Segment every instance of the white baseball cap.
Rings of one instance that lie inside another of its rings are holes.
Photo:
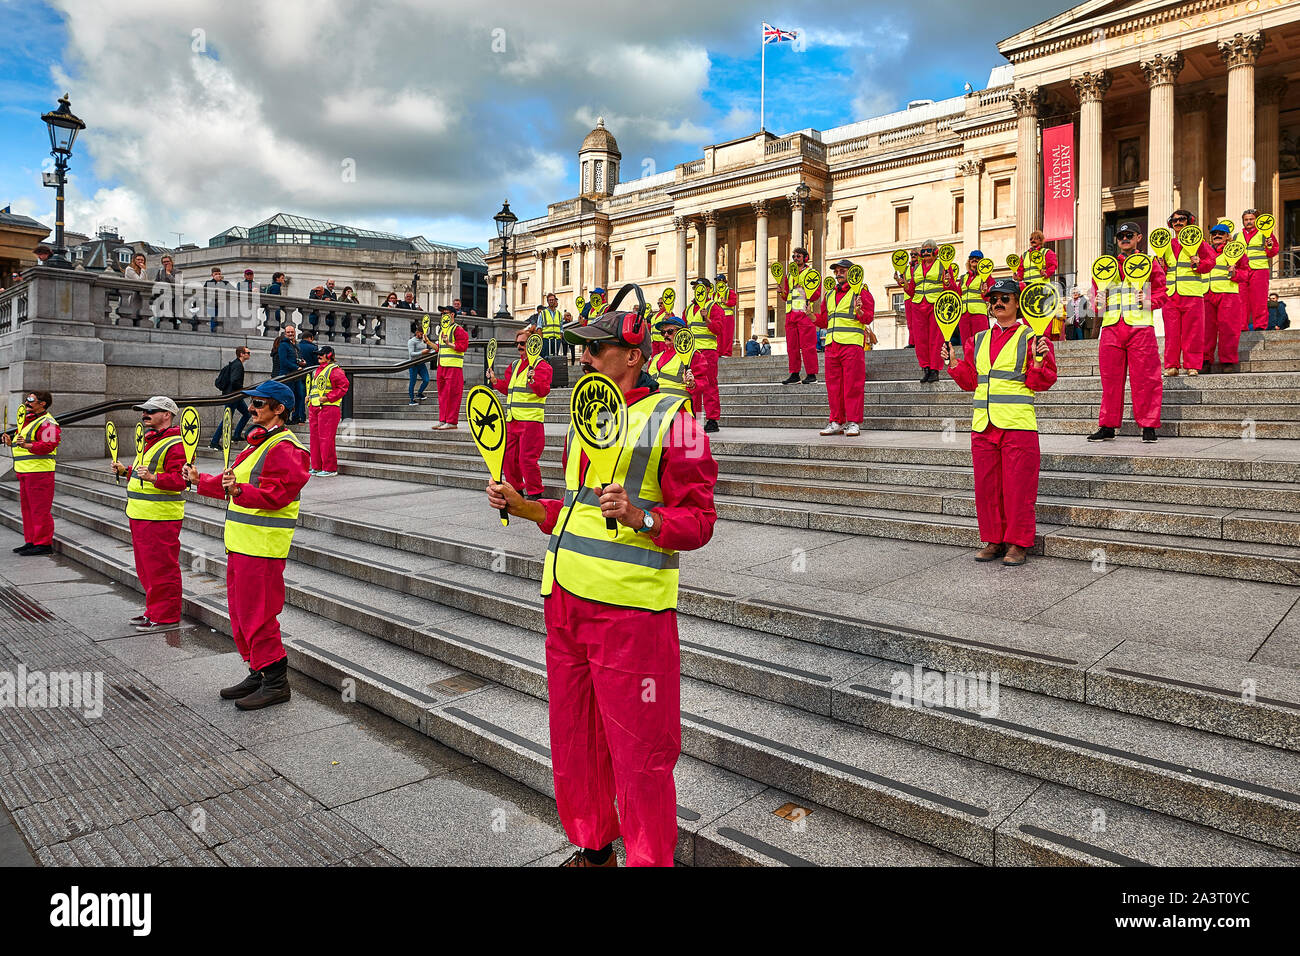
[[[176,415],[180,413],[179,409],[175,402],[166,396],[153,396],[145,402],[141,404],[133,406],[134,409],[149,412],[162,411],[166,411]]]

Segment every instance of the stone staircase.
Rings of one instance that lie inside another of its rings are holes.
[[[678,766],[678,858],[685,863],[785,865],[852,864],[1290,865],[1300,861],[1300,673],[1291,666],[1156,645],[1135,636],[864,599],[849,591],[735,575],[714,566],[725,554],[786,554],[776,529],[726,519],[709,550],[683,557],[681,612],[683,756]],[[478,492],[459,490],[461,471],[440,459],[474,454],[463,432],[437,436],[439,480],[426,481],[405,462],[370,461],[361,454],[428,456],[433,436],[387,451],[397,438],[365,429],[355,437],[342,478],[309,484],[287,574],[286,642],[293,667],[332,685],[353,680],[358,700],[547,794],[551,793],[541,602],[537,590],[545,539],[517,521],[505,532]],[[881,476],[919,496],[939,487],[940,504],[962,499],[960,450],[817,445],[839,453],[812,456],[808,445],[790,444],[783,456],[757,440],[718,443],[733,482],[782,482],[781,469],[824,469],[862,494]],[[1053,462],[1064,484],[1067,464],[1097,488],[1147,485],[1149,509],[1161,512],[1201,479],[1207,495],[1272,494],[1271,504],[1293,507],[1297,462],[1092,455],[1080,451]],[[99,462],[60,462],[55,510],[60,551],[124,583],[135,584],[122,492]],[[192,500],[181,537],[187,613],[227,633],[220,507]],[[960,672],[997,672],[1000,682],[996,714],[970,700],[934,702],[907,681],[950,681]],[[0,523],[19,527],[15,486],[0,485]],[[761,508],[731,485],[723,503]],[[1230,586],[1188,574],[1188,588]],[[786,505],[809,522],[823,511]],[[870,547],[870,539],[849,538],[846,547]]]

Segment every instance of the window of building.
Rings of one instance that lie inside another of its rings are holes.
[[[998,219],[1012,216],[1011,179],[1007,178],[993,181],[993,218]]]
[[[647,251],[646,270],[647,277],[657,275],[657,250],[652,248]]]
[[[852,215],[842,216],[840,223],[840,240],[839,244],[841,249],[845,249],[852,248],[855,244],[854,218]]]
[[[910,238],[910,206],[900,206],[895,208],[894,214],[895,222],[895,241],[904,241]]]
[[[964,232],[964,196],[956,196],[954,202],[953,233],[960,234]]]
[[[124,250],[119,250],[117,257],[120,264],[129,264],[131,258],[131,254]]]
[[[695,268],[694,261],[694,246],[693,241],[688,241],[686,247],[686,255],[688,272],[692,272]]]
[[[613,261],[614,282],[623,282],[623,255],[615,255]]]
[[[905,297],[902,292],[892,294],[891,299],[891,307],[893,312],[902,314],[904,311],[904,303]]]
[[[529,284],[527,280],[523,280],[520,284],[520,304],[527,304],[528,300],[528,292]]]
[[[566,258],[566,259],[561,260],[561,285],[567,287],[571,284],[570,279],[570,268],[571,260]]]

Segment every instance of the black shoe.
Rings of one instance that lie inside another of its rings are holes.
[[[802,380],[803,384],[813,384],[817,382],[817,374],[810,374]]]
[[[168,623],[155,622],[147,618],[144,621],[135,625],[137,631],[141,632],[160,631],[175,629],[181,626],[179,621]]]
[[[798,383],[800,380],[800,375],[796,372],[790,374],[788,378],[784,380],[781,384],[786,385]]]
[[[236,708],[243,710],[258,709],[289,701],[291,696],[287,673],[287,657],[261,670],[261,685],[252,693],[236,701]]]
[[[933,383],[939,381],[939,372],[935,369],[927,369],[925,375],[922,380],[923,383]]]
[[[717,420],[707,419],[703,431],[706,433],[714,433],[719,431],[719,425]]]
[[[222,689],[218,692],[223,699],[239,699],[247,696],[261,687],[262,683],[262,676],[260,672],[254,670],[250,667],[248,675],[240,683]]]
[[[1101,426],[1095,433],[1088,436],[1086,440],[1092,442],[1111,441],[1117,436],[1114,428]]]
[[[33,545],[18,552],[22,556],[40,556],[49,555],[53,553],[52,545]]]
[[[21,545],[12,549],[13,553],[21,553],[26,550],[31,548],[33,546],[31,542],[25,542]]]
[[[905,348],[910,349],[914,349],[915,345],[911,343],[909,343],[909,344],[905,346]]]
[[[1144,427],[1142,431],[1142,441],[1145,443],[1154,443],[1158,442],[1158,436],[1154,427]]]
[[[930,382],[930,370],[927,368],[922,368],[922,375],[919,380],[919,383],[924,384]]]

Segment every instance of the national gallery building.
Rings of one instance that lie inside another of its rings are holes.
[[[703,156],[656,175],[621,182],[622,157],[614,135],[600,122],[578,149],[582,195],[550,203],[544,216],[518,222],[507,267],[510,310],[522,319],[552,291],[569,310],[583,290],[640,282],[650,299],[671,285],[687,303],[687,279],[724,273],[739,296],[737,337],[784,335],[784,313],[768,269],[772,262],[789,263],[792,246],[805,245],[817,269],[844,256],[862,264],[879,312],[901,312],[902,290],[894,280],[889,254],[928,239],[957,246],[959,266],[978,248],[1006,274],[1005,257],[1026,251],[1031,231],[1042,227],[1048,204],[1068,203],[1073,228],[1048,244],[1056,250],[1067,289],[1106,250],[1121,219],[1163,225],[1173,208],[1189,207],[1202,223],[1226,216],[1238,225],[1245,207],[1275,213],[1281,250],[1272,287],[1286,298],[1300,289],[1300,67],[1300,0],[1093,0],[1026,29],[998,44],[1007,63],[994,69],[984,89],[827,130],[804,129],[781,137],[768,132],[704,147]],[[1045,196],[1044,129],[1069,137],[1048,162],[1068,162],[1067,175]],[[493,309],[500,305],[501,240],[493,240],[487,259]]]

